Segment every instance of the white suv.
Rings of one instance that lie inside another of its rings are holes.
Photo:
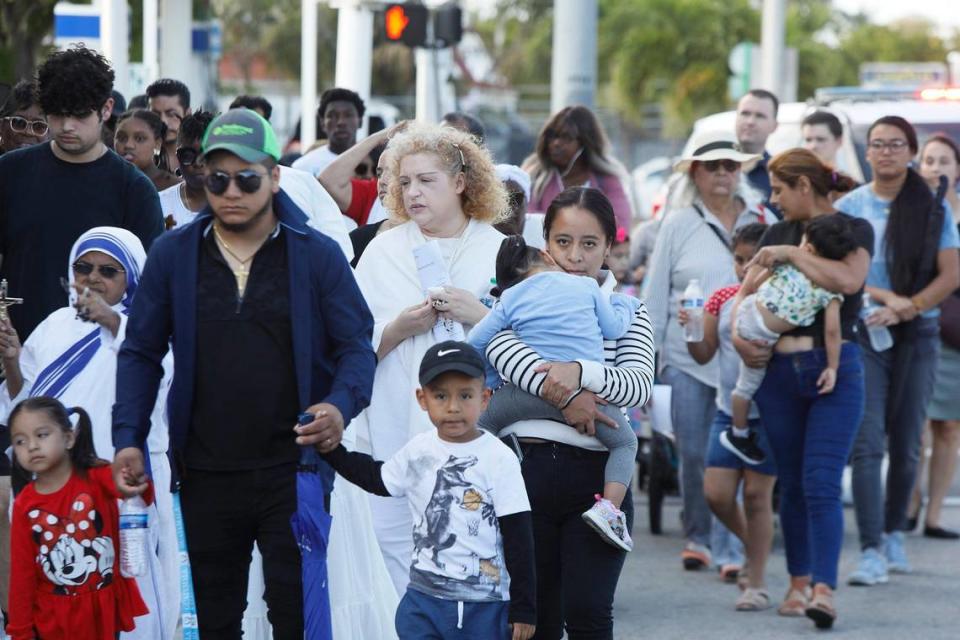
[[[925,99],[911,93],[909,98],[898,99],[899,93],[854,89],[832,92],[828,90],[818,93],[819,102],[781,104],[778,113],[778,128],[767,141],[767,150],[773,154],[802,145],[801,124],[805,116],[817,110],[829,111],[838,116],[844,127],[844,138],[842,147],[838,154],[837,168],[862,183],[870,180],[870,169],[865,160],[866,133],[871,124],[880,117],[891,115],[902,116],[916,128],[921,146],[927,137],[939,132],[945,133],[960,143],[960,100],[943,99],[943,92],[936,93],[937,99]],[[727,111],[702,118],[695,123],[694,132],[702,130],[735,130],[736,111]],[[689,139],[682,153],[692,152]]]

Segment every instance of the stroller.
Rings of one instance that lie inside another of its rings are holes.
[[[638,435],[639,443],[637,458],[637,488],[648,493],[648,509],[649,529],[651,534],[658,535],[662,533],[662,506],[665,495],[677,495],[679,491],[678,470],[679,462],[674,443],[670,437],[648,428],[648,422]]]

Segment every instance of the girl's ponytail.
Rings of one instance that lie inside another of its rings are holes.
[[[540,250],[533,247],[528,247],[522,235],[512,235],[503,240],[496,258],[496,276],[497,286],[490,292],[496,297],[500,297],[505,290],[523,280],[532,268],[540,262]]]
[[[73,467],[82,473],[88,469],[102,465],[104,461],[96,455],[92,432],[92,423],[88,414],[82,407],[74,407],[66,411],[67,415],[77,415],[77,424],[73,429],[75,441],[70,451],[70,456]]]

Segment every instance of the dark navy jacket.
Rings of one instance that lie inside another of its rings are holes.
[[[373,320],[342,251],[335,241],[307,227],[305,214],[281,191],[274,196],[273,207],[288,247],[292,338],[300,410],[323,401],[338,407],[346,424],[368,405],[377,361],[371,343]],[[116,448],[144,447],[162,373],[161,362],[172,340],[174,375],[168,399],[169,424],[172,448],[182,450],[186,443],[195,386],[197,326],[197,284],[199,255],[203,234],[213,217],[209,209],[204,209],[193,223],[161,235],[153,244],[130,313],[124,341],[118,356],[116,400],[113,410],[113,442]]]

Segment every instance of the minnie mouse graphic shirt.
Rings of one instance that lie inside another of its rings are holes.
[[[51,494],[38,493],[33,483],[27,486],[15,500],[11,528],[11,568],[8,634],[15,640],[39,638],[46,640],[114,640],[118,632],[134,630],[134,618],[148,613],[134,580],[122,577],[119,570],[118,495],[109,465],[87,470],[84,476],[75,472],[62,488]],[[145,501],[152,503],[152,486],[144,496]]]

